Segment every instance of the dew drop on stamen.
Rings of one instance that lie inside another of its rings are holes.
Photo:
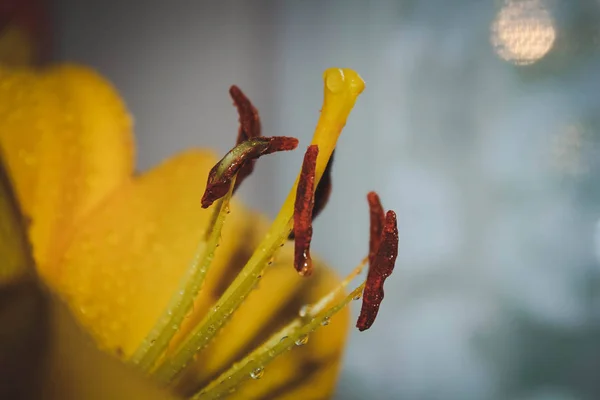
[[[289,337],[287,336],[283,336],[282,338],[281,336],[280,342],[281,342],[287,339]]]
[[[302,346],[308,343],[308,335],[304,335],[300,337],[295,341],[296,346]]]
[[[257,380],[261,378],[264,374],[264,370],[262,367],[258,367],[251,372],[250,375],[251,378]]]
[[[330,321],[330,317],[326,316],[326,318],[325,316],[321,322],[321,326],[325,326],[329,325]]]
[[[352,300],[356,301],[361,299],[362,295],[360,292],[359,294],[358,294],[352,298],[354,299]]]
[[[303,318],[307,316],[310,310],[310,306],[308,305],[303,305],[300,309],[298,314],[299,314],[300,317]]]

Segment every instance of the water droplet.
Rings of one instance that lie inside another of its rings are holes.
[[[264,374],[264,370],[262,367],[258,367],[251,372],[250,375],[251,378],[256,380],[261,378]]]
[[[285,340],[289,337],[287,336],[283,336],[282,338],[281,336],[280,342]]]
[[[325,326],[329,325],[330,321],[330,317],[326,316],[326,318],[325,316],[321,322],[321,326]]]
[[[295,344],[298,346],[306,345],[304,344],[308,343],[308,335],[304,335],[300,337],[295,341]]]
[[[360,300],[362,296],[360,293],[356,295],[353,297],[354,302],[355,301]]]
[[[299,316],[302,318],[306,317],[308,314],[310,310],[310,306],[308,305],[304,305],[300,308],[299,312]]]
[[[345,79],[343,71],[340,69],[334,70],[327,71],[325,77],[325,81],[327,89],[333,93],[338,93],[342,91],[344,87],[344,83]]]
[[[312,261],[310,257],[308,255],[307,251],[304,251],[303,255],[304,261],[301,268],[299,272],[298,272],[300,276],[310,276],[312,272]]]

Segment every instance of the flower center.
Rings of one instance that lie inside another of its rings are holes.
[[[182,281],[180,288],[173,296],[162,316],[129,361],[165,385],[171,383],[179,374],[217,334],[254,288],[279,249],[291,235],[295,240],[295,267],[302,276],[309,276],[312,268],[309,250],[312,232],[312,219],[322,208],[330,191],[329,170],[336,143],[357,98],[364,89],[364,83],[356,72],[348,69],[329,69],[324,72],[324,100],[319,120],[300,173],[269,230],[241,271],[201,321],[173,351],[166,353],[167,348],[190,310],[208,271],[218,245],[224,220],[229,211],[229,202],[234,191],[251,171],[256,158],[277,151],[294,149],[298,144],[295,138],[260,136],[260,124],[257,111],[239,89],[235,86],[229,91],[240,113],[240,130],[237,144],[210,172],[202,205],[205,209],[214,203],[212,221],[192,263]],[[383,220],[383,209],[370,193],[369,200],[371,211],[371,238],[369,255],[334,290],[309,307],[303,315],[295,319],[198,393],[194,398],[220,398],[249,377],[256,379],[262,375],[264,365],[294,345],[305,343],[309,333],[329,323],[329,319],[352,300],[360,298],[363,291],[365,296],[358,329],[367,329],[373,322],[383,295],[383,281],[392,271],[397,252],[397,233],[395,215],[391,210]],[[335,298],[362,270],[368,259],[370,264],[368,279],[340,301],[332,305]],[[315,202],[315,190],[323,193]],[[318,185],[324,176],[324,185]]]

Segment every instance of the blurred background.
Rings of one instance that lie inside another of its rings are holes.
[[[136,119],[139,169],[146,169],[176,151],[191,146],[213,147],[222,154],[232,146],[239,123],[227,91],[231,84],[238,84],[261,111],[264,135],[292,135],[307,146],[317,120],[322,99],[322,70],[334,66],[357,69],[368,85],[357,103],[339,143],[333,173],[334,191],[328,207],[315,225],[314,250],[342,273],[349,271],[367,252],[368,230],[367,191],[378,190],[386,207],[399,215],[400,251],[395,273],[386,283],[386,296],[375,328],[363,333],[352,331],[337,394],[338,399],[462,399],[568,400],[600,398],[600,184],[600,2],[596,0],[438,0],[224,1],[58,0],[54,8],[55,58],[92,65],[116,84]],[[301,163],[302,151],[263,159],[240,195],[253,207],[273,217],[289,189]]]

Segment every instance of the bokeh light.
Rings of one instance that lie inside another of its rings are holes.
[[[555,42],[556,32],[553,18],[542,0],[506,0],[492,24],[490,41],[499,57],[516,65],[527,65],[535,63],[549,52]]]

